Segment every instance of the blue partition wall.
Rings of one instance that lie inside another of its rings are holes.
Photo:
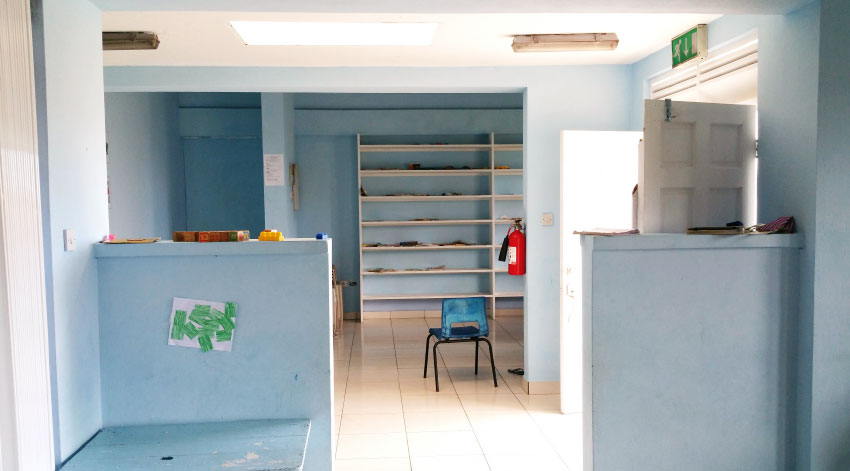
[[[300,418],[311,420],[312,424],[304,469],[331,470],[331,424],[333,419],[330,266],[331,241],[305,241],[192,244],[163,242],[149,245],[96,246],[100,294],[100,348],[103,426],[233,421],[238,420]],[[237,303],[236,325],[231,352],[211,351],[168,345],[169,321],[173,297]]]

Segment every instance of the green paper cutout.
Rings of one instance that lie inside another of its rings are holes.
[[[196,304],[189,315],[183,310],[176,310],[170,335],[173,340],[182,340],[185,335],[192,340],[196,339],[203,353],[213,349],[213,342],[232,342],[233,334],[235,327],[236,305],[231,302],[226,302],[224,312],[219,311],[210,305]]]
[[[202,352],[206,352],[212,350],[212,344],[209,336],[207,335],[199,335],[198,339]]]
[[[183,332],[188,338],[193,339],[198,335],[198,330],[195,326],[195,325],[190,322],[189,322],[185,324],[184,324],[182,328]]]
[[[174,320],[171,332],[171,338],[175,340],[181,340],[183,337],[183,325],[186,319],[186,311],[179,310],[175,312]]]
[[[231,341],[232,339],[232,331],[228,330],[222,330],[216,332],[216,342]]]

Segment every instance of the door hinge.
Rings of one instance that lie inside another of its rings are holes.
[[[672,100],[668,98],[669,99],[665,99],[665,122],[671,122],[675,117],[672,113]]]
[[[759,141],[757,138],[755,141],[755,157],[758,158],[759,158]]]

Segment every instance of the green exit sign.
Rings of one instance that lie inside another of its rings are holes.
[[[671,47],[672,57],[672,63],[674,68],[680,65],[695,59],[702,59],[706,57],[707,53],[707,28],[705,24],[701,24],[673,38]]]

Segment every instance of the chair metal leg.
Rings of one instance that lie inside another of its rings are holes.
[[[433,335],[432,333],[429,333],[426,339],[425,358],[425,360],[423,378],[427,378],[428,357],[429,353],[430,340]]]
[[[494,387],[498,387],[496,375],[496,372],[494,360],[492,345],[488,339],[484,338],[480,339],[484,341],[488,344],[489,349],[491,365],[493,375]]]
[[[479,353],[479,338],[475,338],[475,367],[474,372],[476,376],[478,373]]]
[[[443,341],[437,341],[433,346],[433,360],[434,364],[435,380],[436,392],[439,392],[438,368],[437,351],[437,346]]]

